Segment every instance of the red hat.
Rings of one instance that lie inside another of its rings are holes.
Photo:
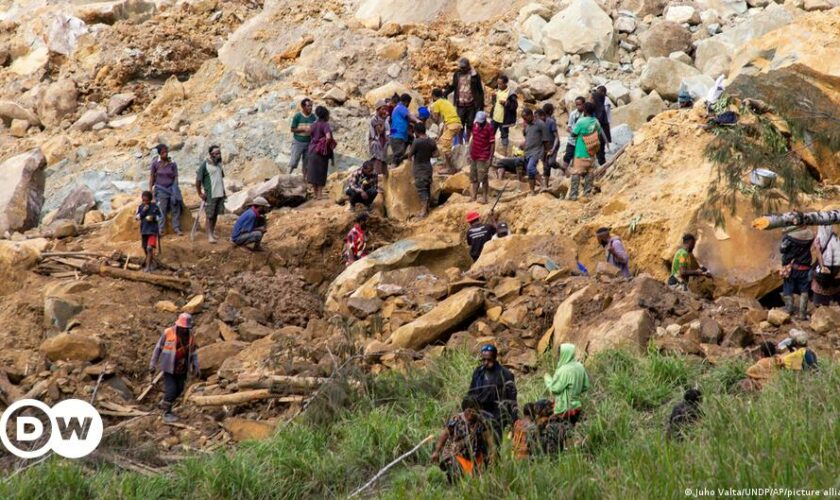
[[[188,328],[186,329],[192,328],[192,316],[188,313],[182,313],[178,316],[175,326],[183,328]]]
[[[466,222],[471,223],[481,218],[478,212],[473,211],[466,214]]]

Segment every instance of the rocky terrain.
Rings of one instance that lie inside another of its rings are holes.
[[[780,232],[754,230],[751,185],[734,192],[735,208],[719,226],[706,215],[708,194],[721,172],[704,151],[714,138],[704,105],[678,110],[674,102],[682,82],[700,102],[720,74],[747,133],[772,128],[820,188],[800,199],[800,208],[826,208],[839,202],[840,162],[835,143],[802,140],[790,131],[803,117],[790,115],[789,105],[808,112],[815,133],[840,114],[840,11],[829,0],[747,1],[572,0],[563,2],[439,1],[368,0],[339,2],[174,0],[53,3],[39,0],[0,0],[0,325],[0,399],[6,404],[25,395],[51,402],[73,396],[89,399],[96,386],[98,406],[110,424],[164,452],[217,448],[231,441],[263,437],[299,412],[313,392],[350,362],[370,374],[422,364],[449,349],[497,342],[506,362],[520,373],[533,370],[539,355],[568,340],[591,354],[617,345],[644,353],[648,347],[705,358],[709,362],[752,355],[761,339],[781,340],[792,327],[808,330],[819,356],[840,356],[840,308],[819,308],[809,321],[793,321],[778,308]],[[509,182],[491,182],[502,194],[496,215],[511,226],[512,236],[489,243],[479,261],[471,263],[463,238],[465,213],[489,208],[469,202],[467,171],[434,179],[437,206],[426,220],[412,218],[420,210],[409,165],[394,169],[376,203],[369,231],[375,253],[346,269],[339,253],[353,218],[340,194],[347,169],[366,159],[367,121],[375,100],[408,90],[425,103],[431,87],[446,84],[459,56],[469,56],[488,86],[499,73],[508,74],[526,106],[554,102],[562,124],[574,98],[603,83],[613,104],[614,162],[599,176],[594,196],[580,202],[566,201],[567,179],[554,179],[551,188],[532,198]],[[226,237],[247,199],[263,194],[272,204],[265,254],[256,254],[187,237],[165,237],[159,281],[142,278],[134,209],[147,179],[152,146],[167,142],[181,169],[187,210],[181,224],[190,228],[198,205],[191,174],[210,144],[221,144],[230,193],[220,233]],[[181,310],[195,313],[202,373],[189,389],[180,426],[160,427],[156,405],[160,392],[146,369],[153,343]],[[330,200],[311,200],[299,175],[288,175],[289,121],[303,95],[330,106],[339,146],[338,170],[329,177]],[[682,233],[691,231],[700,236],[696,254],[715,276],[685,295],[662,284]],[[610,226],[629,249],[634,280],[621,280],[605,264],[593,231]],[[766,104],[758,110],[744,104],[749,97]],[[580,276],[578,261],[591,272]]]

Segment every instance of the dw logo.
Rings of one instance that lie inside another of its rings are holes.
[[[38,458],[51,450],[62,457],[71,458],[81,458],[93,452],[99,444],[103,435],[103,423],[101,417],[94,407],[85,401],[74,399],[65,400],[58,403],[51,408],[43,402],[31,399],[16,401],[5,410],[0,418],[0,439],[5,447],[15,456],[26,459]]]

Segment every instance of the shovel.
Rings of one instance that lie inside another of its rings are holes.
[[[205,200],[202,200],[200,204],[199,210],[197,214],[193,223],[190,235],[190,240],[193,241],[195,240],[195,236],[200,222],[201,215],[205,210]]]

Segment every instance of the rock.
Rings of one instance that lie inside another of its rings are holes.
[[[675,101],[679,92],[681,82],[685,79],[689,77],[701,75],[699,71],[693,67],[672,59],[665,57],[655,57],[650,59],[641,74],[640,81],[641,87],[646,91],[655,91],[662,97],[669,100]]]
[[[375,31],[379,29],[381,25],[381,19],[379,15],[376,15],[360,20],[363,27]]]
[[[453,175],[447,176],[441,185],[441,192],[448,194],[464,194],[471,186],[471,184],[468,171],[461,171]]]
[[[649,15],[654,16],[662,16],[664,7],[669,3],[665,0],[620,0],[617,7],[619,11],[627,11],[639,18],[643,18]]]
[[[700,321],[700,328],[699,337],[701,343],[714,344],[720,344],[723,339],[723,332],[719,324],[714,319],[707,317],[703,317]]]
[[[713,10],[718,13],[721,17],[726,18],[733,16],[739,16],[747,12],[747,4],[745,0],[697,0],[696,3],[701,10]]]
[[[85,214],[96,206],[96,202],[93,191],[86,185],[80,185],[72,191],[65,198],[55,214],[55,220],[64,219],[73,221],[79,224],[83,223]]]
[[[77,295],[78,293],[92,288],[92,284],[81,282],[59,282],[45,287],[44,300],[44,328],[54,328],[60,332],[66,331],[73,317],[77,316],[83,309],[82,301]]]
[[[632,142],[634,134],[629,125],[625,124],[622,124],[611,127],[612,144],[616,148],[620,148]],[[607,153],[608,158],[612,153]]]
[[[692,43],[691,32],[679,24],[666,21],[653,23],[650,28],[639,36],[641,52],[649,61],[653,58],[662,57],[666,57],[673,52],[682,51],[687,53],[691,51]]]
[[[149,116],[159,117],[168,115],[174,109],[179,108],[173,104],[186,99],[186,93],[183,84],[173,75],[167,80],[158,92],[155,98],[146,108],[143,113]]]
[[[543,50],[541,45],[523,36],[518,37],[517,45],[519,50],[526,54],[542,54]]]
[[[601,261],[597,263],[594,274],[596,276],[618,277],[620,271],[618,268],[604,261]]]
[[[462,290],[440,302],[432,310],[413,321],[402,326],[392,333],[389,339],[390,344],[398,347],[418,350],[437,340],[443,335],[466,320],[481,309],[484,303],[484,298],[481,288],[471,287]]]
[[[726,334],[722,344],[725,347],[734,347],[745,348],[753,344],[755,339],[753,333],[749,328],[740,325],[733,328],[730,332]]]
[[[524,304],[520,304],[504,311],[500,318],[501,323],[511,328],[519,328],[523,326],[529,313],[528,307]]]
[[[715,81],[712,77],[705,74],[701,74],[693,76],[687,77],[682,80],[682,83],[685,84],[687,92],[697,101],[703,100],[707,96],[709,91],[714,86]]]
[[[680,334],[682,329],[681,325],[677,324],[669,324],[665,329],[667,334],[671,336],[675,337]]]
[[[232,439],[237,442],[268,439],[273,435],[276,429],[276,425],[272,423],[235,417],[229,417],[224,419],[222,424],[225,429],[230,434]]]
[[[603,350],[623,347],[635,352],[643,352],[649,338],[653,335],[655,328],[653,319],[648,311],[639,309],[625,313],[616,320],[603,322],[594,327],[587,336],[585,340],[581,338],[574,343],[584,346],[589,342],[589,353],[592,354]]]
[[[767,317],[767,322],[776,327],[780,326],[790,321],[790,314],[785,311],[781,309],[776,308],[769,311]]]
[[[840,325],[840,310],[835,307],[820,307],[815,309],[811,315],[810,324],[811,328],[817,333],[822,334],[837,330]]]
[[[610,80],[605,86],[607,90],[607,95],[610,100],[614,102],[621,100],[625,102],[629,102],[630,91],[621,81],[617,80]]]
[[[654,343],[661,353],[668,355],[693,355],[705,357],[705,353],[698,342],[686,337],[679,337],[666,336],[653,339]]]
[[[127,115],[122,117],[110,120],[107,125],[110,128],[115,129],[119,129],[128,127],[134,123],[137,119],[137,115]]]
[[[521,267],[529,267],[534,264],[544,265],[551,271],[555,269],[576,269],[576,259],[577,252],[575,244],[567,237],[563,236],[528,234],[520,234],[516,233],[504,238],[492,240],[485,245],[479,259],[474,262],[470,269],[472,273],[492,275],[498,273],[503,269],[515,269]]]
[[[731,63],[731,56],[724,54],[719,54],[721,55],[714,56],[705,60],[703,67],[698,67],[702,72],[703,74],[715,79],[721,75],[728,76]]]
[[[138,237],[139,231],[139,225],[135,218],[137,207],[133,202],[129,204],[121,207],[111,219],[108,225],[108,234],[111,242],[135,241]],[[180,219],[181,227],[188,231],[192,227],[193,221],[192,211],[188,210],[182,211]],[[165,231],[166,234],[171,234],[171,222],[167,220],[167,225]]]
[[[225,203],[225,207],[228,212],[239,214],[247,208],[247,204],[257,197],[262,196],[275,208],[287,206],[298,206],[306,200],[306,185],[301,175],[277,175],[256,186],[241,191],[228,196]]]
[[[77,100],[78,96],[76,86],[74,81],[68,78],[62,78],[48,86],[38,106],[38,115],[44,126],[51,127],[58,126],[64,118],[75,113],[78,105]]]
[[[121,93],[111,96],[107,105],[107,114],[112,117],[119,115],[133,103],[137,96],[133,93],[130,92],[126,93]]]
[[[43,231],[45,236],[58,239],[73,237],[78,234],[78,227],[74,221],[63,219],[55,220]]]
[[[412,96],[412,102],[410,108],[412,111],[416,111],[418,107],[423,105],[422,97],[415,91],[409,88],[403,84],[393,80],[386,84],[371,90],[365,94],[365,100],[371,109],[375,106],[378,101],[384,99],[390,99],[395,93],[401,95],[406,93]]]
[[[833,8],[833,4],[826,0],[804,0],[803,9],[808,12],[829,10]]]
[[[0,118],[6,126],[10,126],[13,120],[22,120],[34,125],[40,125],[40,120],[33,112],[14,102],[8,101],[0,100]]]
[[[503,312],[502,306],[495,306],[486,310],[487,318],[491,321],[496,322],[500,319]]]
[[[173,314],[178,313],[178,306],[171,301],[166,300],[162,300],[155,303],[154,308],[159,311]]]
[[[325,302],[325,310],[333,312],[339,311],[343,298],[357,289],[378,273],[406,267],[411,265],[422,266],[428,265],[432,272],[441,272],[451,267],[460,267],[470,260],[459,233],[441,233],[434,235],[424,235],[398,241],[393,244],[382,247],[347,267],[330,285]]]
[[[109,1],[96,2],[74,5],[73,10],[74,15],[89,25],[100,23],[105,24],[113,24],[118,21],[131,19],[133,18],[138,21],[142,21],[153,13],[156,7],[154,2],[142,0],[113,0]]]
[[[382,307],[383,301],[378,298],[370,298],[352,297],[347,300],[347,305],[350,311],[358,318],[363,319],[378,312]]]
[[[12,119],[11,125],[9,129],[10,135],[17,138],[21,138],[25,137],[29,128],[30,124],[26,120]]]
[[[327,101],[336,104],[340,105],[347,101],[348,97],[345,91],[338,87],[334,87],[324,94],[323,98]]]
[[[181,309],[182,312],[192,314],[196,314],[200,312],[203,308],[205,301],[205,296],[202,294],[200,294],[195,296],[186,303]]]
[[[615,22],[614,27],[615,31],[619,33],[625,33],[629,34],[634,32],[636,29],[636,21],[635,17],[622,15],[619,15]]]
[[[555,94],[557,90],[552,78],[544,74],[535,77],[523,82],[521,88],[529,92],[537,100],[544,100],[549,98]]]
[[[39,349],[49,360],[54,361],[62,360],[73,361],[93,361],[104,357],[104,349],[100,341],[95,338],[80,334],[61,333],[53,337],[46,339],[41,345]]]
[[[269,336],[273,333],[273,329],[258,323],[252,320],[247,320],[238,326],[238,334],[243,341],[250,342]]]
[[[520,24],[520,33],[526,38],[536,44],[541,46],[543,37],[543,30],[548,23],[544,18],[536,14],[531,14],[524,22]],[[534,53],[542,53],[542,48],[540,47],[540,51]]]
[[[228,358],[235,356],[247,346],[247,343],[238,341],[226,341],[224,342],[217,342],[204,346],[200,346],[197,353],[200,371],[202,376],[216,372]]]
[[[639,129],[646,123],[649,116],[654,116],[666,109],[666,104],[656,92],[651,92],[650,94],[640,99],[634,100],[629,104],[619,107],[612,111],[612,122],[618,124],[626,124],[634,131]]]
[[[92,210],[86,213],[83,221],[83,225],[87,226],[99,223],[104,221],[105,219],[104,215],[101,211],[97,210]]]
[[[522,283],[518,278],[512,277],[507,277],[501,279],[498,285],[493,289],[493,293],[498,300],[505,302],[509,302],[518,297],[522,284]]]
[[[686,24],[695,25],[700,24],[701,21],[700,16],[696,9],[690,5],[669,5],[665,11],[665,21],[672,22],[679,24]]]
[[[72,125],[72,129],[80,131],[88,131],[93,129],[99,123],[108,123],[108,114],[103,108],[95,108],[87,111]]]
[[[682,51],[672,52],[674,53],[669,54],[669,58],[683,63],[688,65],[692,65],[693,61],[689,55]]]
[[[73,146],[68,136],[63,134],[52,137],[41,144],[41,150],[45,157],[47,166],[51,166],[67,158]]]
[[[611,19],[594,0],[572,0],[567,7],[552,17],[548,24],[542,29],[543,37],[542,43],[545,55],[552,61],[559,59],[565,54],[585,54],[592,53],[598,58],[602,58],[609,54],[613,41],[613,24]],[[586,29],[569,30],[569,26],[585,26]]]
[[[36,227],[44,201],[45,173],[46,159],[38,148],[30,151],[7,159],[0,166],[0,235],[6,232],[21,231]]]
[[[401,166],[389,170],[389,174],[388,178],[384,183],[384,204],[386,213],[389,218],[404,221],[420,213],[422,207],[422,203],[414,185],[414,178],[411,165],[409,161],[405,161]]]
[[[392,41],[378,48],[376,53],[378,58],[388,61],[399,61],[403,59],[407,50],[406,43],[401,41]]]

